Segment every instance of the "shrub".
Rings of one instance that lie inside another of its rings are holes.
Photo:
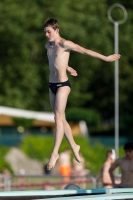
[[[13,117],[12,119],[16,127],[21,126],[28,129],[28,128],[32,127],[34,120],[34,119],[21,118],[17,117]]]
[[[86,121],[86,123],[90,126],[95,126],[99,124],[100,124],[101,120],[101,116],[100,115],[97,111],[88,109],[80,108],[70,108],[72,109],[68,109],[66,113],[66,117],[69,122],[72,121],[70,122],[75,122],[77,123],[82,120]]]
[[[106,147],[99,143],[93,144],[95,145],[90,145],[88,138],[78,137],[73,138],[75,139],[76,143],[80,145],[81,147],[81,151],[85,159],[86,163],[86,167],[92,172],[99,173],[102,165],[105,159],[105,157],[106,151],[113,147]],[[43,162],[44,160],[49,158],[50,155],[53,148],[53,137],[32,136],[31,136],[29,136],[25,138],[22,143],[21,148],[29,157],[37,159]],[[69,147],[70,148],[68,143],[67,143],[66,139],[63,139],[62,144],[61,144],[59,153],[63,151],[67,148]],[[72,158],[73,160],[73,155]]]
[[[10,165],[6,162],[4,158],[6,154],[9,150],[9,147],[1,146],[0,147],[0,159],[1,157],[0,162],[0,174],[2,172],[4,168],[8,169],[12,174],[13,172],[13,171]]]

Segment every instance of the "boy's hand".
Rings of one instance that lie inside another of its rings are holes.
[[[70,67],[67,67],[67,71],[71,74],[69,75],[76,76],[78,75],[77,72],[77,71]]]
[[[105,61],[110,62],[112,62],[117,60],[122,56],[119,54],[112,54],[114,55],[107,56],[105,60]]]

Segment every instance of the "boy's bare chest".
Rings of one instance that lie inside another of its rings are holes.
[[[121,164],[121,168],[123,171],[133,173],[133,160],[131,161],[127,161],[129,160],[122,162]]]
[[[49,59],[52,60],[50,59],[54,60],[60,56],[61,56],[62,52],[63,54],[63,49],[61,47],[57,46],[49,46],[49,48],[47,50],[47,54]]]

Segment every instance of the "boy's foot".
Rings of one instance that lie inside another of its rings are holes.
[[[56,162],[59,157],[59,155],[57,154],[51,154],[51,156],[47,165],[47,170],[51,170],[55,165]]]
[[[82,161],[79,154],[80,148],[79,144],[78,146],[77,144],[76,146],[73,150],[72,148],[76,161],[80,163],[82,162]]]

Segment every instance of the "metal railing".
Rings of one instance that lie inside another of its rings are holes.
[[[50,189],[54,190],[61,189],[65,188],[66,185],[71,184],[76,184],[81,188],[83,189],[88,188],[96,188],[97,184],[97,182],[96,178],[90,175],[84,176],[77,176],[65,177],[57,175],[13,175],[9,177],[8,177],[1,175],[0,178],[0,191],[22,190],[39,190],[43,189],[44,190],[50,190]]]

